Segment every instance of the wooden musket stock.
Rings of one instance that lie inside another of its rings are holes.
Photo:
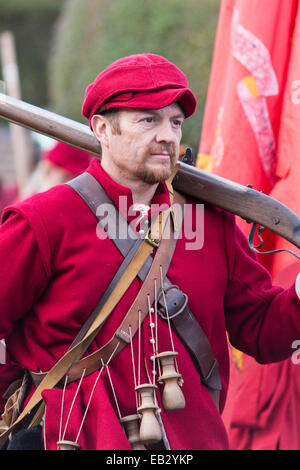
[[[262,193],[251,188],[201,170],[181,162],[173,183],[176,190],[201,202],[206,202],[217,206],[243,218],[266,228],[283,237],[300,249],[300,218],[286,206],[274,199]],[[6,120],[79,148],[99,157],[101,156],[101,146],[88,126],[43,109],[34,106],[0,93],[0,117]]]

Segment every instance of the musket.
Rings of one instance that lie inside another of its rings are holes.
[[[201,202],[212,204],[241,217],[256,226],[264,227],[281,236],[300,249],[300,219],[297,214],[280,202],[271,197],[251,188],[199,169],[180,161],[178,171],[173,181],[174,189]],[[0,93],[0,117],[10,122],[14,123],[86,151],[93,155],[101,157],[101,146],[88,126],[57,114],[40,108]]]

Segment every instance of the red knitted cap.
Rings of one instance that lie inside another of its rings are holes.
[[[97,76],[94,82],[87,87],[82,109],[82,113],[90,122],[92,117],[99,109],[118,108],[160,109],[177,101],[181,106],[187,118],[195,112],[197,104],[196,98],[192,92],[188,87],[188,82],[185,75],[180,69],[163,57],[153,54],[137,54],[122,58],[114,62]]]

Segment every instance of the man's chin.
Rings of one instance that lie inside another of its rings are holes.
[[[175,166],[172,162],[168,162],[168,164],[146,166],[139,171],[139,176],[141,180],[148,184],[155,184],[160,183],[167,180],[171,175]]]
[[[173,170],[169,168],[170,169],[159,170],[155,171],[155,170],[150,171],[145,171],[140,175],[142,180],[146,183],[151,185],[163,182],[167,180],[171,175]]]

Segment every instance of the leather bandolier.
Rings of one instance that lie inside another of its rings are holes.
[[[172,327],[185,345],[199,372],[201,381],[206,386],[218,409],[219,409],[219,402],[220,392],[222,388],[217,361],[214,357],[209,341],[201,326],[192,313],[188,304],[188,300],[187,295],[182,292],[178,286],[172,284],[166,275],[163,282],[163,287],[165,294],[164,299],[158,294],[158,314],[167,321],[166,310]],[[102,204],[109,204],[113,205],[113,203],[99,182],[90,173],[84,173],[65,184],[73,188],[85,202],[93,213],[101,223],[101,219],[97,214],[97,208]],[[136,242],[137,238],[136,234],[120,213],[115,219],[116,226],[108,223],[104,228],[110,238],[123,256],[125,258]],[[174,201],[181,206],[181,211],[175,214],[177,221],[175,222],[181,226],[184,206],[185,201],[182,195],[172,190]],[[144,282],[153,260],[151,256],[149,256],[138,274],[138,278]],[[71,345],[74,346],[83,337],[89,326],[93,318],[92,314]],[[116,333],[116,337],[120,338],[126,341],[126,334],[122,336],[122,324]],[[114,234],[109,233],[110,227],[114,227]],[[118,236],[122,227],[122,239]],[[124,238],[124,228],[127,232],[127,236]],[[174,245],[172,254],[176,246]],[[178,239],[179,233],[176,234]]]

